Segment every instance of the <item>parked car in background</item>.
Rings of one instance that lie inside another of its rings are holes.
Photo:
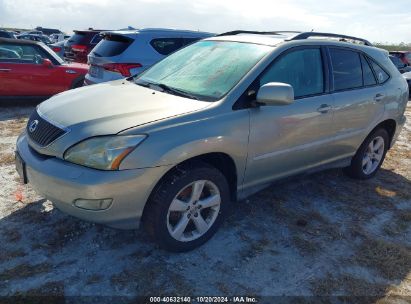
[[[64,46],[67,40],[63,40],[49,45],[49,46],[60,58],[64,60]]]
[[[411,72],[407,72],[403,74],[403,76],[406,80],[408,84],[409,90],[409,96],[411,99]]]
[[[212,237],[229,212],[238,208],[237,202],[275,180],[300,173],[329,168],[343,167],[351,177],[364,180],[373,177],[378,171],[388,150],[393,146],[406,120],[404,113],[408,98],[408,87],[403,77],[389,59],[386,52],[373,46],[364,39],[324,33],[241,32],[237,31],[199,41],[173,53],[138,76],[60,94],[42,103],[29,118],[26,130],[17,139],[16,167],[23,181],[28,182],[58,208],[76,217],[120,228],[136,228],[141,223],[149,234],[164,248],[175,251],[187,251],[199,246]],[[353,40],[358,43],[341,42],[335,39]]]
[[[391,55],[389,55],[389,57],[390,59],[400,72],[401,73],[410,72],[411,70],[411,66],[409,66],[401,61],[398,57]]]
[[[52,44],[52,42],[49,37],[45,35],[29,34],[21,34],[16,36],[17,39],[30,40],[40,42],[42,42],[47,45]]]
[[[36,27],[35,30],[36,30],[43,33],[45,35],[49,36],[53,34],[62,34],[62,32],[58,29],[48,28],[40,27]]]
[[[60,34],[52,34],[49,36],[50,40],[54,43],[58,42],[63,41],[65,40],[64,35],[63,33],[58,33]]]
[[[405,64],[409,65],[410,67],[411,63],[411,51],[390,51],[389,54],[397,57]]]
[[[85,79],[85,85],[104,82],[123,78],[140,73],[173,52],[187,45],[204,38],[214,36],[214,34],[203,32],[182,30],[166,29],[156,29],[146,28],[148,29],[111,31],[101,33],[102,39],[94,49],[88,54],[89,71]]]
[[[24,35],[28,34],[35,35],[43,35],[45,34],[41,31],[36,31],[38,30],[34,31],[34,30],[32,31],[28,31],[22,32],[19,34]]]
[[[104,30],[75,30],[73,35],[70,37],[65,45],[65,60],[83,63],[87,63],[87,56],[92,49],[98,44],[102,38],[99,34]]]
[[[0,99],[6,99],[39,98],[43,99],[66,90],[82,86],[85,75],[88,69],[87,65],[75,63],[71,64],[66,63],[59,57],[48,47],[42,43],[28,40],[23,40],[0,38]]]
[[[0,30],[0,38],[9,38],[14,39],[17,37],[12,32],[4,30]]]

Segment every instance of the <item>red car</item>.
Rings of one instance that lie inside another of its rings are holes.
[[[83,63],[87,63],[87,56],[90,52],[97,44],[103,38],[99,34],[105,30],[95,30],[91,29],[89,30],[75,30],[74,33],[65,44],[64,51],[64,56],[65,60]]]
[[[391,50],[390,55],[392,55],[399,58],[405,64],[409,66],[411,66],[411,51],[392,51]]]
[[[46,98],[63,91],[82,86],[85,74],[88,72],[88,65],[76,63],[66,63],[60,58],[48,47],[42,43],[34,41],[0,38],[0,99],[11,99],[15,98],[22,99],[26,98],[29,99]]]

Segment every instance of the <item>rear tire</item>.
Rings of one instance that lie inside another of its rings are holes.
[[[363,180],[371,178],[377,173],[383,162],[387,151],[389,146],[389,136],[386,130],[382,128],[379,128],[372,132],[364,141],[357,151],[354,157],[352,158],[350,167],[344,168],[344,172],[349,176],[353,178]]]
[[[212,237],[219,227],[226,215],[229,208],[230,198],[229,186],[224,175],[214,167],[202,162],[193,162],[175,168],[163,178],[155,188],[147,204],[143,219],[143,225],[154,240],[164,249],[175,252],[182,252],[191,250],[203,244]]]

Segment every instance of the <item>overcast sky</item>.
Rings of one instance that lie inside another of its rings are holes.
[[[69,32],[74,29],[85,29],[89,27],[108,29],[114,29],[123,28],[129,25],[137,28],[150,27],[164,27],[210,31],[217,33],[236,29],[275,30],[326,31],[363,37],[373,42],[411,42],[411,11],[410,0],[398,0],[393,2],[384,0],[344,0],[340,1],[306,0],[285,0],[281,1],[269,0],[251,0],[244,1],[234,0],[85,0],[0,0],[0,27],[34,27],[38,25],[45,27],[54,27]]]

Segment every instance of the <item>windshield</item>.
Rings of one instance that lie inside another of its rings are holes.
[[[158,84],[190,94],[201,100],[215,101],[227,94],[255,64],[273,49],[269,46],[248,43],[217,41],[200,41],[170,55],[136,78],[136,83],[144,85],[151,84]]]

